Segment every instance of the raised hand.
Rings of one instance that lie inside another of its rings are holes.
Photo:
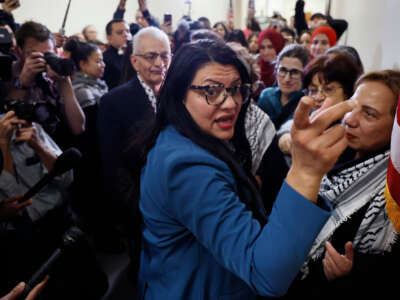
[[[9,145],[14,129],[15,131],[18,127],[18,124],[25,125],[26,121],[18,119],[14,111],[8,111],[0,120],[0,144],[5,145]]]
[[[13,10],[18,9],[16,8],[20,7],[20,3],[19,0],[5,0],[3,4],[2,2],[2,9],[8,13],[11,14]]]
[[[20,82],[25,86],[29,86],[33,81],[36,75],[37,74],[46,70],[46,62],[41,52],[32,52],[27,58],[26,56],[25,62],[23,68],[19,77]]]
[[[352,110],[355,104],[353,101],[349,100],[330,107],[324,106],[324,109],[318,112],[311,117],[309,115],[313,103],[313,99],[309,97],[303,97],[300,101],[294,116],[294,122],[291,130],[292,144],[291,152],[293,161],[286,180],[296,190],[305,197],[314,202],[317,200],[320,182],[322,178],[333,166],[346,147],[347,143],[343,126],[337,125],[330,127],[334,121],[342,119],[345,113]]]

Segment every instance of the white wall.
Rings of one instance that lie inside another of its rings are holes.
[[[399,37],[400,23],[399,13],[400,11],[400,1],[398,0],[336,0],[333,7],[332,11],[334,15],[338,15],[346,19],[349,23],[349,27],[347,40],[347,44],[356,48],[359,52],[365,66],[366,71],[388,68],[400,68],[400,41]],[[346,42],[342,40],[341,43]]]
[[[71,0],[70,12],[65,28],[67,36],[82,31],[83,27],[89,24],[94,24],[100,33],[99,37],[105,42],[105,26],[111,19],[118,5],[119,0]],[[21,7],[15,10],[14,14],[16,21],[21,23],[27,20],[34,20],[46,25],[54,32],[59,31],[62,23],[68,0],[21,0]],[[226,19],[229,0],[193,0],[191,10],[192,19],[196,19],[202,16],[207,16],[212,23]],[[174,26],[176,26],[177,22],[183,15],[188,13],[188,6],[184,0],[147,0],[149,11],[160,20],[162,20],[164,13],[171,13],[173,17]],[[134,22],[136,11],[138,8],[138,0],[127,0],[125,18],[129,22]]]
[[[400,8],[400,0],[332,0],[331,13],[333,17],[346,19],[349,23],[349,30],[343,36],[339,42],[341,44],[347,43],[358,50],[365,66],[366,71],[388,68],[400,68],[400,20],[399,16]],[[81,31],[86,24],[94,24],[100,32],[100,37],[105,40],[104,31],[105,25],[111,18],[120,0],[72,0],[70,14],[66,26],[66,34],[70,35]],[[68,0],[21,0],[22,6],[14,12],[17,23],[32,19],[45,24],[53,31],[58,31],[61,26]],[[201,16],[207,16],[213,23],[226,19],[229,0],[192,0],[192,7],[191,11],[192,19],[196,19]],[[185,0],[147,0],[149,8],[152,14],[160,19],[168,12],[173,14],[174,26],[182,16],[188,12],[188,7]],[[284,17],[288,19],[294,14],[295,0],[255,0],[256,10],[256,15],[270,16],[275,10],[280,11]],[[235,23],[240,29],[244,27],[247,14],[247,0],[233,0],[236,18]],[[324,12],[326,0],[306,0],[305,12]],[[127,11],[125,17],[127,21],[134,21],[136,10],[138,6],[136,0],[127,0]]]

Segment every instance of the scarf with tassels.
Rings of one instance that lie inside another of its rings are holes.
[[[340,171],[334,175],[324,177],[321,184],[320,194],[328,200],[332,205],[334,209],[333,213],[324,226],[315,240],[312,246],[307,259],[301,270],[303,280],[309,273],[308,263],[312,260],[317,260],[324,254],[325,248],[325,242],[330,240],[336,229],[354,215],[353,214],[366,205],[369,205],[356,234],[353,240],[353,247],[359,252],[363,253],[376,254],[386,252],[390,252],[392,247],[398,236],[387,214],[385,207],[385,199],[383,193],[385,188],[387,167],[390,151],[386,151],[364,161]]]

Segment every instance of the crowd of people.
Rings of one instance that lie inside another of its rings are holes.
[[[8,38],[0,50],[6,59],[2,60],[0,82],[0,231],[1,299],[16,299],[31,277],[59,247],[64,253],[25,299],[35,299],[40,291],[42,299],[101,299],[109,287],[107,276],[96,258],[95,250],[113,254],[129,251],[129,278],[137,293],[131,299],[236,299],[293,298],[384,297],[396,291],[395,274],[399,267],[399,236],[386,210],[384,193],[393,125],[400,92],[400,69],[374,70],[367,73],[355,47],[336,44],[349,26],[345,20],[335,19],[327,12],[314,14],[307,21],[302,0],[297,0],[291,23],[278,14],[271,17],[268,25],[263,30],[249,7],[246,29],[234,28],[232,22],[222,20],[212,24],[206,16],[193,20],[184,15],[174,31],[170,17],[161,21],[149,12],[147,0],[139,0],[135,23],[124,20],[126,0],[119,0],[114,13],[104,27],[107,43],[100,42],[96,26],[86,25],[81,33],[70,36],[50,32],[46,25],[35,21],[15,22],[13,12],[21,4],[16,0],[5,0],[0,11],[0,29]],[[40,180],[53,174],[63,164],[67,166],[31,197],[24,197]],[[68,243],[65,233],[76,227],[84,233],[83,237]],[[70,148],[80,153],[77,164],[61,158]]]

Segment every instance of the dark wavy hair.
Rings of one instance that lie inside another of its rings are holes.
[[[136,223],[129,226],[134,229],[133,236],[136,241],[134,249],[135,253],[134,258],[138,259],[140,255],[141,225],[141,217],[139,209],[140,179],[140,172],[146,161],[148,152],[153,147],[160,132],[168,125],[172,125],[183,135],[227,164],[231,170],[236,180],[239,192],[239,197],[249,210],[253,211],[254,217],[263,225],[267,222],[261,198],[254,178],[251,174],[251,149],[245,134],[244,123],[245,115],[249,102],[242,106],[235,128],[234,135],[231,140],[236,152],[231,151],[225,142],[203,131],[193,119],[183,103],[187,92],[198,70],[208,64],[213,63],[232,66],[236,68],[240,76],[242,83],[251,83],[251,79],[242,61],[231,48],[222,42],[213,40],[199,40],[192,43],[184,45],[174,57],[168,71],[157,100],[157,113],[154,122],[132,138],[132,142],[123,153],[123,164],[127,169],[133,184],[128,184],[135,189],[128,200],[128,204],[133,207],[129,208],[133,213],[131,219]]]
[[[310,84],[314,75],[319,74],[321,81],[328,83],[336,81],[340,83],[342,86],[346,97],[349,98],[353,95],[355,83],[359,76],[360,70],[357,64],[350,58],[346,55],[341,53],[333,54],[326,54],[316,58],[309,63],[306,67],[304,71],[304,87],[307,88]]]

